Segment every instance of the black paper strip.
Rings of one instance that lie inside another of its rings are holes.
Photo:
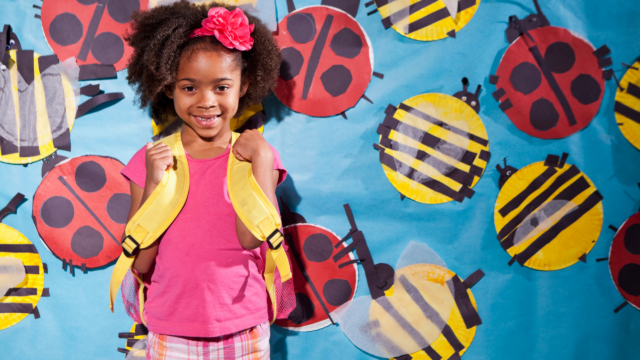
[[[384,79],[384,74],[373,71],[372,74],[372,75],[381,79]]]
[[[34,310],[33,304],[29,303],[8,303],[0,302],[0,313],[23,313],[30,314],[35,311]]]
[[[557,169],[550,167],[537,177],[520,193],[513,198],[504,206],[499,210],[499,214],[503,217],[507,216],[511,212],[518,208],[530,195],[536,191],[548,181],[553,175],[557,173]]]
[[[558,167],[559,169],[563,168],[569,155],[568,153],[563,153],[558,164]]]
[[[4,296],[20,297],[25,296],[30,296],[37,295],[37,288],[11,288],[6,292]]]
[[[458,5],[458,9],[457,13],[459,13],[476,5],[476,0],[459,0]]]
[[[609,225],[608,228],[615,232],[619,231],[617,230],[619,229],[612,225]]]
[[[135,336],[135,334],[130,332],[125,332],[127,333],[120,333],[118,334],[118,338],[124,339],[128,339],[136,337]]]
[[[614,309],[614,313],[616,314],[620,311],[629,304],[628,303],[626,300],[625,302],[620,305]]]
[[[20,193],[17,193],[9,202],[5,207],[0,210],[0,222],[9,214],[13,213],[15,214],[17,210],[17,208],[23,200],[24,199],[24,195]]]
[[[116,73],[114,65],[96,64],[87,64],[85,65],[80,65],[79,78],[82,81],[87,80],[91,80],[112,78],[116,78]]]
[[[296,10],[293,0],[287,0],[286,3],[287,3],[287,7],[288,13],[291,13]]]
[[[97,4],[89,24],[86,34],[77,57],[79,60],[86,61],[88,55],[91,48],[92,43],[94,39],[101,21],[104,11],[107,5],[108,0],[97,0]]]
[[[405,8],[398,10],[392,14],[387,17],[382,19],[383,24],[386,29],[406,18],[412,15],[430,5],[438,1],[439,0],[419,0],[419,1],[410,5],[408,10]]]
[[[478,269],[467,277],[463,282],[464,287],[468,289],[472,288],[475,285],[485,276],[485,273],[480,269]]]
[[[37,306],[36,305],[33,309],[33,314],[35,319],[39,319],[40,318],[40,314]]]
[[[28,265],[24,266],[26,274],[37,275],[40,273],[39,268],[39,266],[35,265]]]
[[[80,88],[80,94],[82,95],[89,96],[93,96],[97,95],[100,91],[100,85],[98,84],[90,84]]]
[[[611,58],[603,58],[598,61],[599,68],[603,68],[608,67],[613,65],[613,62]]]
[[[89,111],[94,108],[105,103],[112,101],[118,100],[124,98],[124,94],[119,92],[117,93],[109,93],[98,95],[90,99],[79,105],[76,114],[76,119],[84,115]]]
[[[451,16],[449,13],[448,9],[445,7],[432,13],[428,15],[409,24],[408,33],[411,33],[434,24],[439,21]]]
[[[441,360],[442,358],[442,356],[435,351],[431,346],[425,347],[427,348],[422,349],[430,358],[432,360]]]
[[[497,84],[499,80],[499,76],[494,75],[490,75],[489,78],[489,82],[494,85],[496,85]]]
[[[511,99],[506,99],[499,104],[499,108],[504,112],[508,110],[513,106],[511,101],[509,100]]]
[[[303,101],[307,99],[309,91],[313,82],[317,68],[329,34],[334,17],[328,14],[316,39],[309,58],[303,85],[302,97]]]
[[[0,252],[19,253],[38,253],[38,252],[35,246],[31,244],[0,244]]]
[[[147,327],[143,324],[136,324],[135,327],[135,335],[138,336],[148,335],[149,332]]]
[[[478,313],[471,302],[469,295],[468,297],[467,288],[463,284],[462,280],[457,276],[453,276],[450,280],[453,286],[454,292],[454,296],[456,304],[464,321],[466,327],[469,329],[475,326],[482,324],[481,320]]]
[[[39,72],[41,74],[47,70],[50,67],[59,63],[59,59],[57,55],[53,54],[54,55],[40,56],[38,59]]]
[[[461,343],[449,325],[447,323],[443,329],[442,334],[456,352],[459,352],[465,349],[464,345]]]
[[[634,84],[630,82],[629,82],[627,86],[627,93],[631,95],[637,99],[640,99],[640,87],[639,87]]]
[[[620,102],[616,101],[614,107],[614,111],[624,116],[637,123],[640,123],[640,112],[637,111],[625,105]]]
[[[611,52],[607,45],[602,45],[602,46],[595,50],[593,53],[596,57],[599,60],[610,54]]]
[[[492,93],[492,95],[496,101],[499,101],[506,93],[506,91],[502,88],[500,88],[496,90],[496,91]]]
[[[48,288],[43,288],[43,290],[41,296],[44,297],[50,297],[50,289]]]

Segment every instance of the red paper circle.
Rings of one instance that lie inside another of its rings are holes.
[[[529,39],[526,35],[522,35],[509,46],[500,63],[496,74],[499,78],[496,87],[507,92],[499,100],[504,104],[508,99],[513,106],[504,112],[514,124],[522,131],[537,138],[548,139],[564,138],[580,130],[588,125],[599,110],[605,89],[602,73],[592,45],[563,28],[549,26],[532,30],[528,32],[534,40]],[[573,113],[576,121],[575,125],[571,126],[565,111],[530,50],[535,45],[543,57]]]
[[[49,45],[62,62],[71,57],[77,58],[78,65],[89,64],[113,64],[117,71],[124,69],[133,50],[122,38],[129,27],[130,12],[139,9],[144,10],[148,9],[149,0],[44,0],[42,4],[41,19],[43,30]],[[89,50],[84,60],[78,58],[85,41]],[[89,30],[95,28],[91,25],[96,25],[94,39],[90,42],[86,37]],[[100,17],[101,7],[103,11]]]
[[[629,217],[618,230],[612,243],[609,258],[609,265],[612,278],[618,290],[625,300],[635,307],[640,309],[640,296],[637,292],[640,287],[640,272],[637,271],[640,269],[640,212]],[[636,293],[631,295],[628,291]]]
[[[293,110],[307,115],[323,117],[339,114],[354,106],[363,95],[371,79],[373,64],[373,57],[369,40],[360,25],[349,15],[337,9],[325,6],[312,6],[295,11],[286,16],[278,25],[278,33],[275,37],[284,59],[275,93],[279,100]],[[314,64],[313,58],[318,59],[315,73],[306,74],[310,64]],[[326,40],[322,47],[318,41],[323,38],[326,33]],[[305,81],[308,88],[305,92]],[[323,31],[323,25],[328,32]]]
[[[310,331],[319,329],[327,326],[331,323],[320,301],[322,301],[330,314],[342,304],[331,301],[336,298],[335,294],[341,290],[348,290],[337,296],[343,300],[351,300],[355,294],[357,283],[357,268],[355,264],[351,264],[339,269],[337,265],[354,259],[353,255],[345,256],[335,262],[332,257],[343,249],[343,245],[336,247],[340,240],[333,232],[320,226],[309,224],[298,224],[285,227],[284,232],[288,249],[288,255],[292,265],[294,288],[297,299],[296,309],[289,315],[289,319],[282,319],[276,320],[275,324],[281,327],[299,331]],[[322,299],[318,299],[309,283],[301,271],[298,261],[301,262],[311,282]],[[300,317],[300,313],[309,300],[312,305],[306,308],[313,308],[306,316]],[[290,321],[294,318],[300,319],[304,317],[305,321]]]
[[[108,264],[118,258],[121,252],[120,242],[130,207],[130,191],[128,182],[120,173],[124,166],[121,162],[114,158],[90,155],[78,157],[59,164],[47,173],[36,191],[33,201],[33,219],[40,236],[48,248],[58,257],[77,266],[85,263],[87,268],[97,268]]]

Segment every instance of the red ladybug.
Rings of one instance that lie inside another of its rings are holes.
[[[113,64],[118,72],[124,68],[133,51],[124,41],[122,37],[129,28],[129,23],[132,13],[137,10],[147,10],[150,0],[44,0],[42,5],[41,18],[44,33],[51,48],[59,57],[61,62],[71,57],[76,57],[79,65],[88,64]]]
[[[625,300],[636,308],[640,309],[640,211],[626,220],[616,233],[611,248],[609,258],[609,265],[612,278],[618,290]],[[616,309],[617,313],[627,303],[625,303]]]
[[[108,264],[117,259],[121,252],[120,239],[124,229],[130,207],[131,198],[128,182],[120,173],[124,165],[115,158],[91,155],[77,157],[61,162],[46,173],[33,198],[33,219],[39,234],[46,246],[58,257],[63,260],[63,269],[69,263],[72,274],[74,266],[80,266],[83,272],[88,268],[97,268]],[[43,166],[43,174],[47,166],[46,162]]]
[[[490,77],[490,82],[496,85],[497,89],[493,94],[494,98],[500,102],[500,107],[514,124],[521,130],[532,136],[545,139],[564,138],[580,130],[588,125],[599,110],[604,92],[603,68],[612,64],[611,59],[606,57],[610,51],[606,46],[596,49],[584,39],[564,28],[551,26],[539,7],[537,1],[533,0],[537,9],[537,14],[532,14],[521,20],[514,16],[509,17],[509,26],[506,32],[507,40],[511,43],[500,62],[496,74]]]
[[[278,33],[275,37],[283,56],[283,62],[275,93],[279,100],[293,110],[307,115],[324,117],[339,114],[354,106],[364,94],[373,73],[373,58],[372,47],[366,34],[360,25],[348,14],[336,8],[324,6],[311,6],[290,13],[278,24]]]

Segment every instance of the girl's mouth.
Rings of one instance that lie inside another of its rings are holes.
[[[215,125],[221,117],[221,113],[217,115],[204,115],[200,116],[192,115],[194,119],[200,126],[205,127],[211,127]]]

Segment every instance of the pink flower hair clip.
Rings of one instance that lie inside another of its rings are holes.
[[[202,28],[196,29],[190,34],[190,38],[202,36],[214,36],[226,47],[230,49],[236,49],[242,51],[250,50],[253,47],[254,41],[250,34],[254,31],[254,24],[249,25],[248,19],[241,9],[237,8],[231,11],[221,7],[213,7],[208,12],[208,17],[202,21]]]

